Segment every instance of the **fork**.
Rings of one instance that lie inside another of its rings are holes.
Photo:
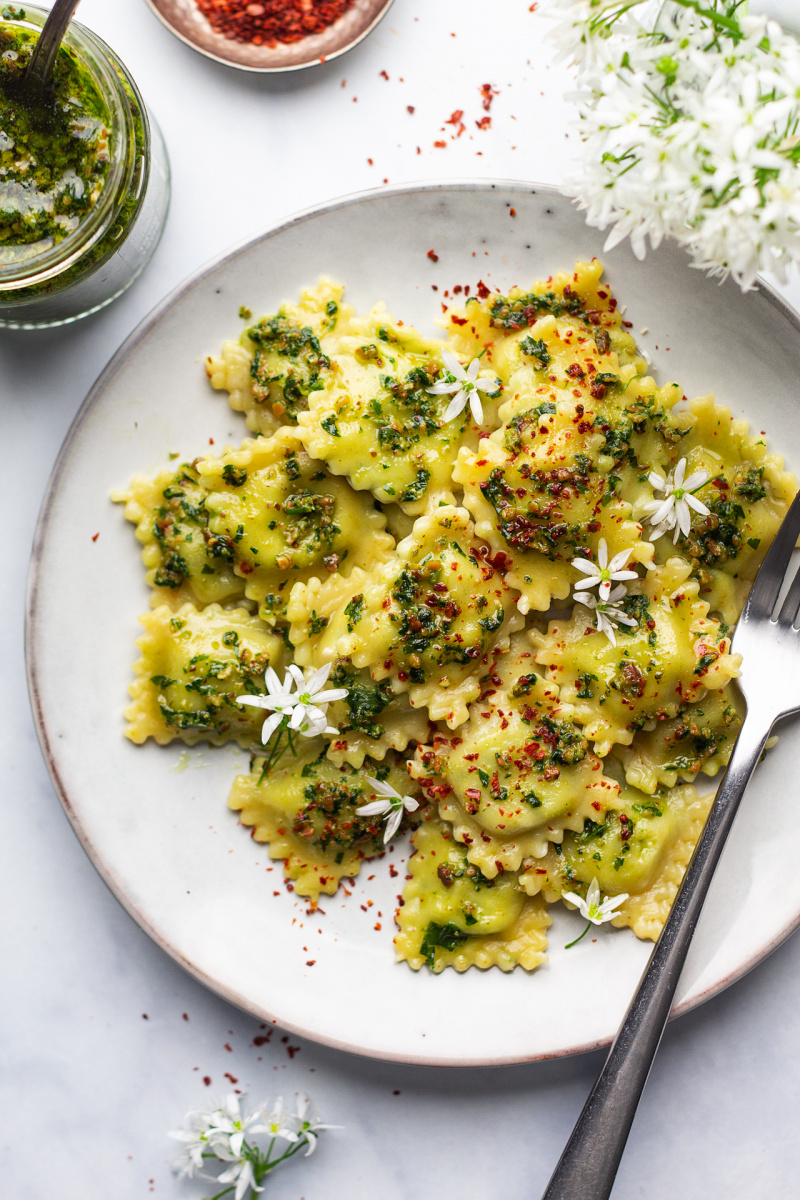
[[[740,683],[748,709],[725,774],[679,892],[605,1062],[541,1200],[608,1200],[635,1113],[665,1026],[693,934],[714,873],[742,797],[776,720],[800,711],[800,685],[794,673],[800,666],[800,634],[795,626],[800,608],[800,570],[796,571],[777,617],[773,616],[792,552],[800,533],[800,492],[784,519],[756,577],[733,638],[731,651],[743,655],[743,674]]]

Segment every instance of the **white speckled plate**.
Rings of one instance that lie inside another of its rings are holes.
[[[431,334],[443,290],[456,284],[523,285],[581,258],[604,257],[611,285],[650,350],[659,379],[677,378],[690,395],[715,389],[719,399],[766,431],[792,468],[800,465],[799,319],[765,288],[743,296],[734,285],[711,283],[670,246],[638,263],[624,248],[602,256],[602,236],[586,228],[578,211],[551,189],[520,184],[452,183],[372,191],[293,218],[211,264],[173,293],[126,342],[93,388],[66,439],[43,506],[32,563],[28,636],[29,682],[42,745],[59,795],[85,848],[113,892],[145,930],[191,973],[235,1004],[296,1033],[354,1052],[402,1061],[445,1064],[497,1064],[574,1053],[611,1039],[650,950],[628,931],[604,930],[567,952],[563,945],[580,929],[577,918],[556,907],[549,964],[535,973],[415,974],[392,957],[393,910],[403,882],[403,846],[364,870],[352,894],[324,899],[318,915],[282,887],[280,870],[226,808],[227,788],[244,756],[231,749],[136,748],[124,739],[122,715],[141,613],[148,606],[137,542],[108,493],[136,473],[160,470],[171,451],[189,457],[245,436],[244,424],[206,384],[203,357],[240,330],[239,305],[266,313],[326,272],[348,284],[348,298],[362,311],[382,297],[397,316]],[[704,912],[679,991],[678,1010],[686,1010],[719,991],[761,960],[800,923],[800,881],[795,854],[797,730],[788,728],[749,791]]]

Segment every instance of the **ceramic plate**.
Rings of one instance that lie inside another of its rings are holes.
[[[392,957],[393,913],[403,880],[404,846],[364,869],[351,894],[324,898],[317,914],[282,886],[281,870],[226,810],[226,792],[246,757],[235,749],[135,747],[124,739],[122,716],[138,632],[137,617],[149,604],[137,542],[109,494],[137,473],[157,472],[174,452],[189,458],[244,437],[244,423],[207,384],[202,359],[240,331],[239,305],[267,313],[324,273],[346,282],[348,299],[362,312],[382,298],[395,315],[432,335],[444,289],[484,281],[493,289],[522,285],[595,254],[605,260],[609,282],[650,352],[659,380],[678,379],[689,395],[715,390],[719,399],[768,434],[791,468],[800,466],[800,422],[796,419],[800,329],[797,316],[765,288],[743,296],[735,285],[710,282],[670,246],[638,263],[625,248],[602,255],[602,235],[587,229],[577,209],[550,189],[519,184],[445,184],[381,189],[301,214],[214,262],[174,292],[125,343],[89,394],[65,442],[43,507],[33,556],[28,635],[30,683],[41,743],[59,795],[82,843],[115,895],[152,938],[197,978],[242,1009],[311,1039],[358,1053],[401,1061],[444,1064],[499,1064],[567,1054],[601,1045],[612,1037],[651,949],[627,931],[603,930],[567,952],[563,947],[581,928],[577,917],[555,906],[548,964],[536,972],[415,973]],[[707,903],[679,990],[678,1011],[686,1010],[722,989],[763,958],[800,922],[800,880],[795,855],[797,730],[788,726],[748,793]]]

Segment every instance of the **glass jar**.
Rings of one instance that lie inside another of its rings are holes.
[[[53,226],[52,214],[77,194],[85,206],[79,217],[60,217],[56,235],[38,238],[38,234],[8,234],[0,239],[0,328],[33,329],[67,324],[96,311],[113,301],[136,279],[152,256],[163,230],[169,202],[169,164],[161,132],[148,116],[137,86],[114,52],[88,29],[72,21],[58,54],[72,60],[64,65],[87,81],[95,106],[100,105],[108,135],[94,166],[102,158],[104,177],[85,202],[83,182],[67,171],[58,192],[49,194],[40,210]],[[23,9],[3,9],[0,21],[6,47],[37,37],[48,12],[27,6]],[[15,214],[23,213],[15,228],[24,230],[26,206],[32,208],[30,197],[39,198],[34,179],[28,182],[24,167],[16,182],[8,182],[8,172],[0,170],[0,211],[8,209],[8,195],[15,199]],[[27,94],[16,89],[12,98],[0,91],[0,104],[8,112],[21,94],[23,112]],[[9,147],[17,158],[21,157],[12,140],[0,130],[0,151]],[[5,56],[16,56],[13,47]]]

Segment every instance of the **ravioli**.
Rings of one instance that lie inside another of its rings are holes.
[[[442,308],[441,337],[429,337],[377,305],[363,316],[345,302],[343,285],[324,277],[294,300],[272,305],[206,361],[209,378],[255,437],[133,481],[114,495],[135,527],[153,610],[144,615],[125,733],[135,742],[234,743],[251,751],[250,771],[234,778],[228,805],[282,868],[290,887],[313,907],[383,853],[394,832],[410,833],[411,853],[397,913],[396,957],[412,970],[535,969],[546,960],[551,907],[599,892],[618,900],[612,925],[653,940],[662,928],[711,806],[710,782],[728,763],[744,714],[730,637],[756,573],[798,488],[779,455],[711,395],[688,401],[679,382],[654,379],[595,260],[502,294],[487,288]]]

